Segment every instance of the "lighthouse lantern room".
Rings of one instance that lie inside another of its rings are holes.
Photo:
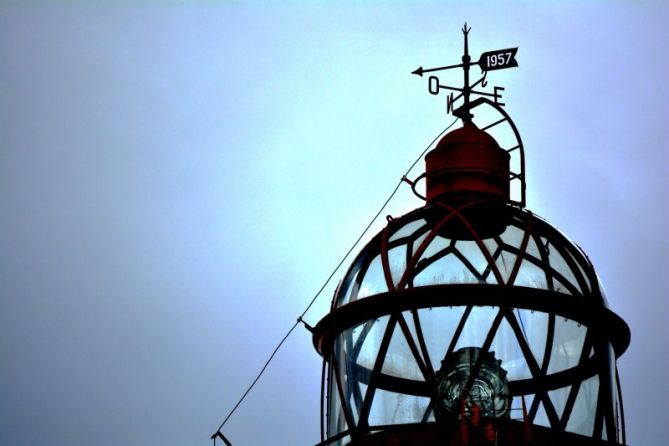
[[[476,62],[470,59],[467,42],[469,29],[465,25],[462,63],[440,68],[415,70],[416,75],[456,68],[464,71],[464,85],[460,89],[442,85],[436,75],[427,78],[431,94],[449,90],[447,108],[463,125],[444,136],[426,156],[426,172],[409,184],[425,201],[425,205],[398,218],[388,218],[388,224],[358,253],[336,291],[330,311],[314,328],[314,345],[324,360],[321,445],[563,445],[625,444],[624,414],[616,361],[629,345],[630,333],[626,323],[608,308],[604,290],[586,253],[553,226],[525,208],[525,172],[524,147],[516,127],[500,103],[501,87],[485,93],[487,72],[516,66],[516,48],[486,52]],[[478,66],[483,78],[470,83],[469,71]],[[418,193],[417,184],[424,180],[425,194]]]

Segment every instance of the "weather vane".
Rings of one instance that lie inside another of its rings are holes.
[[[428,91],[434,95],[438,95],[441,89],[452,91],[447,98],[447,112],[452,114],[466,123],[471,123],[472,115],[469,111],[479,104],[470,101],[470,96],[475,95],[492,98],[497,105],[502,106],[506,105],[500,102],[504,88],[495,86],[492,93],[473,89],[479,85],[483,88],[487,87],[486,75],[490,71],[517,67],[518,63],[515,58],[518,48],[509,48],[485,52],[479,57],[478,61],[472,62],[469,54],[468,43],[468,34],[471,29],[465,24],[462,30],[464,37],[464,53],[462,57],[462,63],[440,67],[425,69],[421,66],[411,73],[422,77],[424,73],[427,73],[458,68],[462,68],[464,73],[464,86],[460,88],[442,85],[437,76],[428,76]],[[472,65],[478,65],[484,75],[470,86],[469,70]],[[455,103],[462,99],[462,105],[456,108]]]

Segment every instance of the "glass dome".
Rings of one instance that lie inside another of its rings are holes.
[[[331,311],[315,328],[314,343],[329,365],[323,396],[324,428],[322,444],[402,444],[403,432],[420,429],[422,444],[438,444],[465,422],[485,436],[484,424],[503,445],[506,438],[530,433],[539,445],[541,438],[586,439],[598,442],[609,439],[621,443],[623,418],[615,360],[629,345],[629,330],[624,322],[610,310],[592,264],[582,250],[545,221],[521,207],[482,200],[456,205],[435,202],[389,222],[358,255],[336,291]]]

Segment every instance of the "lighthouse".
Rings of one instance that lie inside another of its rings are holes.
[[[419,68],[413,73],[426,81],[431,94],[447,91],[447,111],[459,120],[456,128],[445,135],[425,157],[425,171],[416,180],[406,180],[425,205],[399,217],[388,217],[386,226],[357,254],[335,292],[329,313],[313,328],[313,343],[324,362],[321,402],[321,445],[381,445],[404,446],[470,445],[625,445],[624,412],[616,361],[629,345],[631,335],[627,324],[610,309],[593,264],[582,249],[545,220],[526,209],[525,150],[519,133],[501,101],[501,87],[486,90],[489,72],[516,67],[516,48],[488,51],[473,61],[468,50],[469,29],[465,24],[462,63],[435,68]],[[463,70],[462,87],[444,86],[437,74],[447,70]],[[470,80],[471,73],[481,71],[479,80]]]

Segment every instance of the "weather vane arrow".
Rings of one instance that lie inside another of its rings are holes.
[[[414,74],[418,75],[422,77],[423,73],[432,72],[450,69],[455,68],[460,68],[464,66],[464,64],[454,64],[456,65],[452,65],[441,67],[426,69],[424,69],[421,65],[419,68],[412,72],[412,74]]]
[[[465,24],[462,30],[464,37],[464,53],[462,57],[462,63],[426,69],[421,66],[411,73],[423,77],[423,73],[428,73],[457,68],[463,68],[464,84],[460,89],[441,84],[437,76],[429,76],[428,91],[435,96],[442,90],[448,90],[459,93],[456,97],[451,93],[447,99],[447,112],[452,113],[460,118],[465,122],[471,122],[472,116],[470,112],[470,95],[474,95],[491,97],[500,107],[505,105],[499,101],[504,88],[495,86],[493,93],[473,89],[478,85],[484,88],[487,86],[486,77],[489,71],[518,67],[516,57],[518,47],[489,51],[482,53],[477,61],[472,61],[468,50],[468,35],[471,29]],[[482,72],[483,76],[471,85],[470,83],[469,70],[472,65],[478,65]],[[454,107],[454,103],[462,98],[465,103],[458,108]]]
[[[478,65],[484,72],[502,69],[518,67],[518,63],[515,57],[519,48],[512,48],[490,51],[482,53],[478,61],[469,63],[469,65]],[[424,73],[434,72],[456,68],[460,68],[464,67],[464,63],[425,69],[421,66],[411,73],[422,77]]]

